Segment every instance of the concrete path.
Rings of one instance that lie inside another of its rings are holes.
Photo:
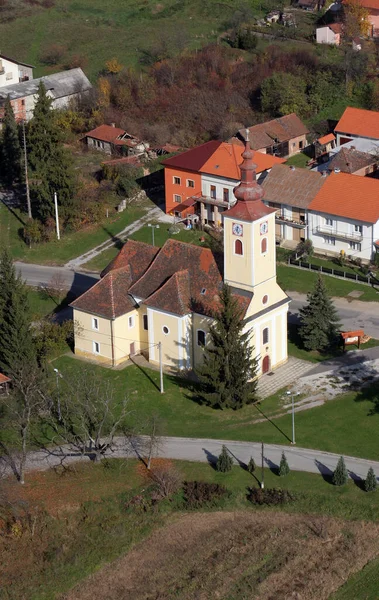
[[[142,217],[126,227],[111,239],[104,242],[98,246],[68,262],[65,266],[66,268],[75,270],[94,258],[104,251],[113,247],[115,242],[115,238],[125,241],[126,238],[148,223],[157,221],[170,223],[174,220],[172,217],[166,214],[159,207],[155,207],[148,210],[146,214]]]
[[[236,464],[246,464],[252,456],[257,465],[261,465],[261,443],[254,443],[222,440],[187,438],[163,437],[159,456],[166,458],[199,462],[215,462],[221,451],[222,445],[226,445]],[[340,455],[310,449],[306,449],[294,446],[285,446],[264,444],[264,466],[274,469],[278,468],[282,452],[285,452],[291,470],[332,475]],[[29,453],[26,467],[26,471],[44,470],[62,464],[63,453],[56,450],[48,454],[42,451]],[[370,465],[375,472],[379,476],[379,462],[344,456],[350,477],[354,479],[365,478]],[[136,457],[135,453],[123,438],[117,438],[114,451],[109,453],[108,457],[125,458]],[[66,450],[67,457],[63,460],[65,465],[80,461],[89,461],[90,459],[74,453],[70,453]],[[4,464],[4,459],[0,459],[0,464],[10,473],[10,469]]]
[[[310,362],[298,359],[294,357],[289,357],[288,362],[274,371],[261,377],[258,384],[258,391],[259,397],[264,398],[272,395],[282,388],[292,386],[297,379],[313,370],[314,364]]]

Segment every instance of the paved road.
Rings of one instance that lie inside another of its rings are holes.
[[[41,287],[48,285],[54,275],[60,272],[66,287],[76,294],[82,293],[91,287],[98,280],[99,275],[95,273],[85,273],[79,272],[63,267],[44,266],[19,262],[15,262],[15,266],[21,274],[22,278],[26,281],[28,285],[35,287]]]
[[[261,466],[261,444],[257,443],[188,438],[167,437],[162,439],[162,444],[159,455],[166,458],[203,462],[215,462],[223,444],[225,444],[237,463],[247,464],[252,455],[257,465]],[[278,468],[282,452],[285,451],[288,462],[291,470],[330,475],[334,470],[340,455],[292,446],[268,445],[264,444],[264,466],[270,468]],[[62,463],[62,453],[58,452],[48,454],[42,451],[29,453],[26,467],[26,471],[44,470]],[[379,475],[379,462],[351,457],[345,457],[346,464],[350,477],[354,479],[365,478],[369,467],[372,466],[376,474]],[[129,458],[135,455],[123,438],[117,438],[114,451],[108,456],[122,458]],[[72,463],[81,460],[88,461],[90,458],[72,454],[65,459],[64,464]]]

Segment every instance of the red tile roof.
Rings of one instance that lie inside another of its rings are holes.
[[[1,373],[0,374],[0,384],[6,383],[11,381],[11,379],[5,375]]]
[[[321,173],[302,168],[292,168],[286,165],[275,165],[263,182],[262,185],[264,192],[264,200],[278,204],[284,204],[300,208],[306,209],[326,180],[322,177]]]
[[[342,145],[340,151],[333,156],[328,166],[328,170],[340,169],[340,171],[353,174],[364,168],[378,163],[378,158],[371,154],[358,151],[354,148],[346,148]]]
[[[270,121],[249,127],[249,136],[251,148],[257,150],[269,147],[273,145],[275,141],[282,142],[288,141],[294,138],[308,134],[309,130],[302,122],[294,112],[290,114]],[[230,139],[229,142],[237,143],[242,146],[242,139],[245,139],[246,133],[246,129],[241,129],[236,136]]]
[[[146,243],[133,240],[127,240],[116,257],[112,260],[102,272],[100,276],[103,277],[112,270],[121,268],[129,265],[131,269],[132,282],[137,281],[146,270],[159,251],[159,248]]]
[[[333,23],[328,25],[331,30],[336,34],[341,34],[342,32],[342,24],[340,23]]]
[[[335,140],[336,138],[334,134],[332,133],[330,133],[326,135],[319,138],[318,138],[317,142],[322,145],[329,143]]]
[[[368,9],[379,10],[379,0],[361,0],[360,3],[364,8]]]
[[[335,132],[343,133],[374,139],[379,139],[379,112],[355,108],[351,107],[347,107],[335,128]]]
[[[272,213],[277,211],[277,209],[269,207],[264,204],[260,201],[239,201],[231,208],[223,212],[223,215],[234,218],[249,222],[254,221]]]
[[[343,217],[366,223],[376,223],[379,219],[379,180],[367,177],[359,177],[359,176],[340,172],[342,173],[333,173],[326,178],[324,183],[308,207],[310,210]]]
[[[124,135],[126,133],[125,130],[108,125],[104,124],[86,133],[84,137],[89,137],[94,138],[98,140],[111,143],[115,141],[120,135]]]
[[[243,150],[240,145],[217,141],[215,142],[209,142],[179,155],[166,160],[163,164],[170,166],[231,179],[239,181],[240,177],[239,165],[243,162],[241,157]],[[260,153],[254,154],[254,162],[257,166],[256,171],[258,174],[270,169],[276,164],[280,164],[285,162],[285,160],[268,154]],[[196,165],[196,169],[192,167]]]

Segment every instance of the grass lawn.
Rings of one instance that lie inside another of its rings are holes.
[[[20,234],[26,220],[26,215],[16,209],[11,212],[4,204],[0,203],[0,242],[5,244],[10,250],[14,259],[26,262],[34,262],[40,264],[52,264],[61,265],[76,257],[116,235],[125,227],[142,216],[145,212],[143,208],[130,208],[119,214],[115,213],[99,225],[93,226],[77,232],[63,234],[59,242],[55,240],[37,245],[31,248],[26,245]]]
[[[290,166],[293,166],[301,168],[306,168],[307,164],[311,157],[301,152],[299,153],[294,155],[290,157],[290,158],[286,160],[286,164]]]
[[[295,291],[306,294],[312,289],[316,281],[318,274],[314,272],[309,272],[305,270],[278,264],[277,271],[278,283],[286,292]],[[358,299],[362,301],[379,301],[379,292],[369,286],[331,277],[325,275],[324,279],[327,288],[330,295],[336,297],[347,297],[350,292],[354,290],[362,291],[362,295]]]
[[[53,313],[57,307],[57,302],[41,289],[42,290],[36,290],[29,287],[28,294],[28,299],[33,321],[49,315]]]
[[[169,232],[170,224],[166,223],[159,223],[159,229],[154,229],[154,241],[155,245],[160,247],[171,237],[177,240],[194,244],[207,246],[210,240],[210,236],[205,232],[193,230],[180,229],[179,233],[174,235]],[[100,271],[106,267],[112,259],[116,256],[120,249],[115,246],[103,252],[96,257],[85,264],[85,268],[94,271]],[[129,237],[132,239],[150,244],[152,244],[152,227],[144,226]],[[202,237],[206,240],[204,243],[200,241]]]
[[[378,600],[379,580],[379,559],[377,558],[369,563],[360,571],[349,579],[336,593],[331,596],[329,600]]]
[[[117,371],[89,364],[84,365],[82,361],[65,356],[54,362],[67,380],[72,382],[75,374],[86,369],[89,377],[96,373],[102,379],[110,381],[117,397],[129,393],[131,406],[142,417],[158,412],[165,424],[165,434],[173,436],[208,438],[248,441],[261,441],[278,444],[289,444],[291,433],[291,414],[286,415],[271,422],[253,423],[264,414],[273,414],[285,401],[282,391],[261,402],[260,408],[250,405],[238,411],[226,410],[216,410],[198,403],[196,386],[183,379],[165,375],[165,392],[162,396],[159,391],[159,372],[134,366]],[[323,406],[301,412],[296,415],[296,433],[297,445],[371,459],[379,460],[379,447],[377,443],[377,432],[379,428],[379,414],[370,415],[377,389],[373,388],[359,394],[350,392],[328,402]]]

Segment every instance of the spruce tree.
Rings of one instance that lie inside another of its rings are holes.
[[[32,336],[30,312],[26,287],[19,275],[17,275],[9,253],[3,249],[0,260],[0,369],[14,378],[27,365],[31,368],[36,365],[36,351]]]
[[[281,461],[280,460],[279,471],[279,476],[285,476],[289,474],[290,470],[286,457],[284,452],[282,452]]]
[[[253,349],[250,343],[250,333],[243,333],[244,322],[242,314],[237,301],[233,296],[228,285],[224,284],[220,293],[220,299],[221,307],[215,315],[215,320],[210,329],[210,343],[204,349],[204,363],[199,369],[199,376],[204,386],[203,391],[203,397],[208,404],[215,407],[238,409],[245,405],[254,401],[256,397],[257,382],[255,378],[258,366],[257,359],[252,358]]]
[[[220,472],[227,472],[231,470],[233,465],[233,460],[228,451],[225,445],[222,445],[222,450],[218,458],[216,465],[216,470]]]
[[[365,487],[365,491],[368,492],[375,491],[377,488],[377,480],[374,471],[372,467],[370,467],[367,474],[364,487]]]
[[[29,153],[28,158],[31,169],[32,187],[32,196],[39,215],[42,220],[46,220],[50,216],[54,216],[54,191],[58,196],[58,202],[61,207],[61,217],[67,217],[73,207],[73,200],[75,188],[75,177],[71,157],[63,146],[63,140],[54,112],[51,107],[52,101],[48,96],[42,81],[38,90],[38,99],[34,109],[34,115],[28,126],[28,139]]]
[[[251,474],[253,474],[254,473],[256,469],[256,465],[254,459],[251,457],[247,466],[247,471]]]
[[[9,96],[8,96],[5,103],[5,108],[2,131],[1,174],[2,179],[6,185],[11,185],[15,182],[20,179],[21,173],[21,160],[22,155],[20,146],[18,128]]]
[[[300,322],[299,335],[306,350],[317,350],[321,352],[331,347],[336,340],[339,328],[339,321],[337,312],[333,303],[327,292],[324,282],[320,274],[319,275],[313,291],[308,293],[307,298],[308,304],[300,309]]]
[[[345,463],[343,456],[342,455],[338,461],[336,468],[333,474],[332,483],[337,486],[341,486],[346,484],[348,480],[348,475]]]

